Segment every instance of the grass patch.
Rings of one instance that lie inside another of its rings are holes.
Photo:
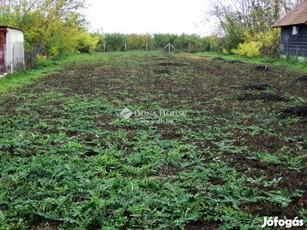
[[[237,55],[227,55],[219,53],[207,52],[201,52],[199,53],[192,54],[194,55],[207,57],[218,58],[222,58],[229,61],[234,61],[238,60],[242,61],[246,63],[257,64],[268,64],[274,66],[280,66],[285,67],[289,70],[293,71],[297,71],[303,73],[307,73],[307,67],[305,62],[294,61],[283,59],[278,59],[280,60],[262,57],[258,58],[248,58]]]

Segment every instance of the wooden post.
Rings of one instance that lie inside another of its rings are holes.
[[[127,43],[125,43],[125,50],[126,52],[128,48],[127,47]]]
[[[289,60],[289,42],[287,39],[287,45],[286,56],[286,60]]]
[[[106,42],[104,42],[104,52],[106,52]]]
[[[166,50],[170,53],[171,52],[171,48],[173,48],[174,52],[176,50],[174,46],[170,43],[169,43],[162,49],[164,50],[168,49]]]
[[[148,43],[146,43],[146,51],[148,51],[148,47],[149,49],[148,44]]]

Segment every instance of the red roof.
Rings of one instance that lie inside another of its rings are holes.
[[[304,0],[299,4],[287,14],[274,24],[273,27],[279,27],[292,25],[307,24],[307,0]]]

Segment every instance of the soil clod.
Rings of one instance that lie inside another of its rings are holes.
[[[288,108],[283,110],[282,109],[280,116],[279,114],[279,118],[296,117],[306,117],[307,115],[307,106],[299,106],[297,107]]]
[[[275,88],[276,89],[272,84],[262,83],[260,84],[255,84],[247,85],[243,86],[243,89],[246,90],[257,90],[261,91],[262,90],[266,90],[271,88]]]
[[[186,65],[184,63],[174,62],[164,62],[160,63],[157,65],[162,66],[181,66]]]
[[[214,57],[213,60],[216,61],[225,61],[225,59],[220,57]]]
[[[171,72],[171,70],[165,69],[155,69],[154,72],[158,74],[170,74]]]
[[[228,63],[233,64],[244,64],[244,62],[237,60],[231,60],[229,61],[228,62]]]
[[[242,94],[237,97],[238,100],[251,100],[249,101],[256,100],[273,101],[286,101],[288,100],[284,97],[280,95],[271,93],[261,92],[259,93],[246,93]]]
[[[256,66],[255,69],[257,71],[268,71],[269,69],[267,65],[258,65],[260,66]]]
[[[307,75],[304,75],[300,77],[297,79],[297,81],[302,82],[307,82]]]

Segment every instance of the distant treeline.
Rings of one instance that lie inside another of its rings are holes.
[[[209,51],[216,52],[220,51],[221,43],[221,39],[215,36],[201,37],[197,35],[191,35],[183,34],[179,35],[173,34],[141,34],[143,35],[135,34],[127,34],[113,33],[111,34],[95,35],[95,37],[99,36],[100,38],[97,44],[96,51],[100,52],[134,50],[160,50],[164,48],[170,42],[178,51],[187,52],[192,52]]]

